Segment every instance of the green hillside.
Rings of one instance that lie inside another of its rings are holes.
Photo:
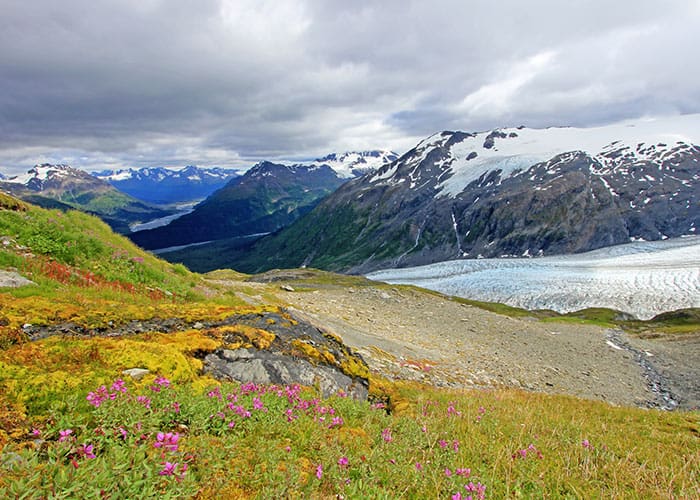
[[[614,406],[605,403],[508,389],[456,390],[391,380],[384,373],[372,371],[328,332],[324,337],[330,344],[312,343],[300,335],[282,354],[317,367],[336,367],[346,375],[369,380],[369,400],[348,398],[344,393],[322,398],[319,385],[276,385],[219,381],[203,371],[206,355],[224,350],[229,354],[272,352],[283,333],[303,326],[287,314],[278,283],[248,283],[245,276],[225,270],[202,276],[148,254],[92,216],[78,212],[41,209],[0,193],[0,277],[27,278],[33,284],[0,287],[0,498],[398,498],[643,498],[697,498],[700,464],[698,412],[666,412]],[[355,286],[352,278],[322,273],[317,286]],[[134,367],[149,370],[140,379],[123,372]],[[247,326],[254,319],[264,326]]]

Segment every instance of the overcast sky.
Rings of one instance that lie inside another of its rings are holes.
[[[700,0],[599,0],[483,0],[425,1],[299,0],[0,0],[0,173],[20,173],[39,161],[62,162],[89,169],[152,166],[214,165],[244,168],[261,159],[307,160],[332,152],[385,147],[402,154],[424,137],[443,129],[478,131],[504,126],[598,125],[640,116],[700,113],[700,65],[696,56],[700,41]]]

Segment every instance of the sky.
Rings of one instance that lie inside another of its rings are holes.
[[[315,159],[331,152],[372,149],[406,152],[424,137],[441,130],[483,131],[498,127],[594,126],[642,117],[700,113],[700,69],[696,51],[700,44],[700,0],[566,0],[434,0],[430,1],[298,0],[0,0],[0,173],[14,175],[42,162],[65,163],[89,170],[133,167],[202,165],[245,169],[261,159],[295,161]]]

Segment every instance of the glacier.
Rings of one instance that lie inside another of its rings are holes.
[[[700,236],[685,237],[652,242],[640,241],[599,249],[588,253],[530,258],[462,259],[409,268],[385,269],[368,274],[367,278],[392,284],[411,284],[450,295],[487,302],[498,302],[527,309],[549,309],[562,313],[571,312],[592,307],[604,307],[624,312],[640,319],[649,319],[660,313],[685,308],[700,307]]]

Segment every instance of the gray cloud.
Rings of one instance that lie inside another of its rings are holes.
[[[62,161],[89,168],[124,166],[204,164],[244,168],[259,159],[296,159],[356,148],[389,147],[402,152],[426,135],[442,129],[480,130],[507,125],[549,126],[597,124],[645,115],[700,112],[700,67],[692,61],[692,49],[700,45],[700,3],[696,1],[575,1],[406,1],[200,0],[31,1],[0,0],[0,169],[12,174],[40,161]]]

